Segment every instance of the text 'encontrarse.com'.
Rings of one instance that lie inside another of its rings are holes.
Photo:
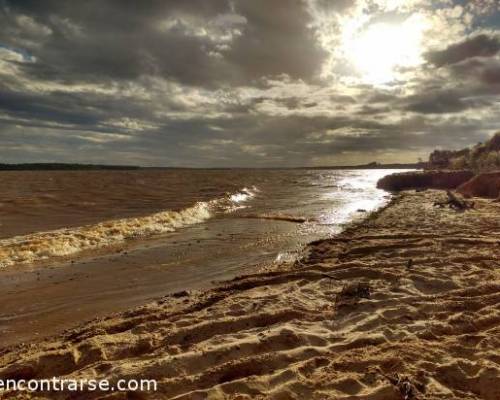
[[[13,392],[17,391],[30,392],[87,392],[100,391],[104,392],[117,391],[127,391],[152,392],[157,390],[157,381],[153,379],[120,379],[115,382],[107,380],[85,379],[63,379],[54,377],[50,379],[32,379],[28,380],[20,379],[14,379],[0,380],[0,392],[4,391]]]

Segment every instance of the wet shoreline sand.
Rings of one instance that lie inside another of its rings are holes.
[[[347,224],[364,216],[357,208],[372,210],[387,202],[388,194],[375,188],[376,181],[391,171],[274,171],[198,171],[192,176],[186,172],[173,171],[145,172],[56,173],[46,172],[22,174],[24,185],[15,185],[12,179],[10,187],[0,200],[0,234],[21,233],[36,222],[41,231],[0,239],[0,283],[0,344],[32,343],[93,318],[129,309],[177,291],[212,288],[214,282],[257,271],[258,265],[294,260],[308,242],[334,235]],[[119,218],[98,222],[105,215]]]
[[[183,290],[207,289],[214,286],[215,282],[235,277],[244,271],[248,273],[257,270],[258,265],[244,263],[244,256],[225,263],[216,257],[209,260],[205,257],[207,249],[219,246],[219,240],[214,239],[216,228],[225,221],[213,220],[207,223],[174,233],[145,240],[128,241],[96,251],[52,259],[34,265],[9,267],[0,271],[0,289],[2,300],[0,306],[0,323],[1,347],[23,343],[32,343],[97,317],[101,317],[150,302],[167,294]],[[214,243],[201,245],[201,241],[211,241]],[[235,246],[234,253],[241,250]]]
[[[400,195],[388,207],[372,215],[364,222],[333,238],[314,242],[309,246],[309,255],[299,262],[236,278],[205,291],[180,292],[144,306],[96,320],[34,345],[3,349],[0,359],[0,378],[89,377],[106,378],[113,382],[123,378],[152,378],[158,380],[158,392],[137,394],[141,398],[225,398],[229,399],[290,398],[389,399],[415,398],[438,399],[498,399],[500,395],[500,275],[498,255],[500,239],[500,203],[477,199],[476,209],[462,213],[434,207],[434,202],[443,199],[443,192],[427,191]],[[45,398],[103,398],[101,393],[51,394]],[[126,398],[115,394],[105,398]]]

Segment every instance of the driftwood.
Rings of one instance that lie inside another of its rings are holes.
[[[447,190],[446,193],[448,198],[447,201],[437,202],[434,203],[434,206],[437,206],[441,208],[448,206],[453,209],[461,211],[472,209],[474,208],[474,202],[469,202],[465,200],[459,198],[454,194],[451,191]]]

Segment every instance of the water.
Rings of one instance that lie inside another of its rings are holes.
[[[389,199],[388,194],[376,188],[376,181],[392,170],[146,170],[139,171],[25,172],[0,172],[0,265],[0,332],[5,343],[14,343],[52,334],[87,319],[136,306],[174,291],[207,288],[214,282],[253,272],[264,264],[294,261],[309,241],[336,235],[346,225],[385,204]]]
[[[279,259],[287,258],[287,254],[296,251],[308,241],[337,233],[344,225],[357,217],[360,209],[370,211],[382,205],[387,197],[385,193],[375,188],[376,180],[391,171],[383,170],[353,170],[342,171],[322,170],[155,170],[151,171],[33,172],[5,172],[1,174],[4,189],[0,199],[0,266],[31,263],[60,256],[76,255],[85,250],[101,249],[134,239],[145,239],[168,233],[213,219],[224,219],[227,226],[233,223],[246,226],[243,232],[234,231],[240,247],[271,244]]]
[[[147,170],[145,171],[7,172],[0,173],[4,189],[0,196],[0,266],[33,263],[61,256],[77,255],[84,250],[103,249],[126,241],[146,239],[169,233],[214,219],[222,220],[216,230],[227,231],[233,225],[230,235],[240,248],[257,247],[262,254],[262,248],[272,247],[266,253],[274,253],[278,260],[287,258],[309,241],[338,233],[345,224],[360,216],[360,210],[371,211],[385,203],[387,195],[375,187],[377,180],[391,171],[385,170]],[[217,236],[228,236],[218,231]]]

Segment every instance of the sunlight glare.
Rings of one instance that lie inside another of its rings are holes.
[[[422,37],[426,27],[425,21],[419,16],[414,15],[400,24],[375,23],[361,29],[348,29],[344,36],[343,49],[346,57],[355,67],[362,77],[363,81],[374,84],[384,84],[395,80],[398,76],[397,67],[413,67],[419,65],[423,62],[422,55]]]

